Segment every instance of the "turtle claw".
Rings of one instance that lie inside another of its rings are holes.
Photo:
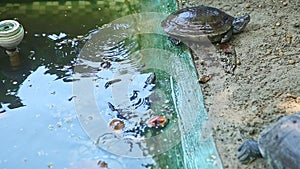
[[[248,164],[257,159],[257,158],[261,158],[262,156],[259,150],[258,143],[258,142],[252,139],[250,139],[243,143],[238,149],[238,160],[243,164]]]
[[[248,148],[245,148],[245,147],[244,143],[243,145],[239,147],[238,152],[239,150],[237,157],[238,155],[238,160],[243,164],[251,163],[251,162],[255,160],[255,159],[250,157],[249,155],[250,153]]]

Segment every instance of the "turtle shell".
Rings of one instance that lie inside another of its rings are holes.
[[[260,151],[263,157],[267,159],[273,168],[280,169],[294,169],[299,168],[300,158],[300,111],[299,113],[291,115],[286,116],[282,118],[277,122],[264,130],[260,134],[258,142]]]
[[[186,40],[191,41],[197,41],[200,37],[206,36],[213,42],[219,42],[228,31],[232,31],[232,23],[235,18],[231,16],[220,10],[216,8],[205,6],[195,6],[197,7],[192,7],[181,9],[176,12],[169,15],[161,24],[166,33],[175,38],[184,41]]]

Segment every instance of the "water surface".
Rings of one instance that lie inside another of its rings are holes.
[[[164,11],[159,17],[154,17],[162,20],[166,14],[175,9],[176,4],[165,2],[131,1],[114,2],[110,1],[99,1],[25,2],[19,3],[10,1],[2,4],[0,9],[1,19],[9,19],[16,18],[25,28],[27,32],[23,41],[20,45],[21,58],[8,58],[1,48],[0,61],[1,80],[0,97],[1,110],[0,124],[2,143],[1,149],[5,152],[0,155],[0,168],[81,168],[85,165],[89,168],[94,168],[107,163],[109,168],[167,168],[192,168],[197,165],[220,166],[211,136],[205,137],[200,142],[189,138],[201,136],[200,132],[202,125],[194,122],[203,122],[207,117],[202,104],[201,92],[197,83],[197,76],[192,62],[189,58],[188,50],[184,47],[178,47],[171,44],[161,30],[157,20],[149,19],[154,15],[130,16],[128,15],[143,11],[153,12]],[[114,132],[110,130],[108,124],[114,117],[115,112],[110,109],[107,103],[111,103],[117,108],[123,110],[137,104],[136,111],[145,113],[127,121],[134,129],[138,122],[143,122],[154,116],[166,116],[169,120],[169,124],[159,130],[149,130],[136,136],[136,131],[116,138]],[[145,80],[150,73],[156,73],[156,82],[153,88],[143,89]],[[138,88],[138,98],[145,101],[141,104],[137,103],[135,99],[130,99]],[[203,146],[201,158],[197,155],[199,146]],[[109,138],[100,136],[108,133],[114,136]],[[146,99],[151,98],[151,104],[145,104]],[[193,148],[187,148],[194,143]],[[105,85],[112,81],[112,85]],[[127,23],[118,23],[125,20]],[[200,161],[190,160],[196,158]],[[121,19],[121,16],[129,16]],[[194,132],[188,132],[193,128]]]

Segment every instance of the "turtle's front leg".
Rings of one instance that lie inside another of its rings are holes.
[[[224,43],[229,41],[231,38],[233,34],[233,31],[231,30],[227,32],[223,38],[222,38],[220,43]]]
[[[259,149],[258,144],[258,142],[252,139],[250,139],[246,141],[238,148],[238,159],[241,163],[246,164],[251,163],[253,161],[258,158],[262,158],[262,156]]]

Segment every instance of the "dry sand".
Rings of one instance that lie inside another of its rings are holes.
[[[195,59],[195,63],[200,77],[204,75],[213,74],[211,79],[206,83],[201,85],[204,96],[206,106],[213,128],[213,133],[217,147],[223,162],[224,168],[235,169],[270,168],[266,161],[262,159],[257,160],[251,164],[245,165],[240,164],[237,159],[237,150],[240,144],[250,138],[256,139],[262,130],[272,123],[277,121],[282,116],[300,111],[300,2],[299,0],[283,1],[273,0],[261,1],[257,0],[253,1],[234,0],[212,1],[197,0],[191,1],[186,0],[180,2],[185,6],[207,5],[219,8],[234,16],[240,16],[246,13],[251,14],[251,21],[245,30],[231,39],[231,45],[235,47],[237,58],[240,63],[235,70],[234,75],[224,73],[221,65],[218,67],[211,67],[201,64],[201,56]]]

